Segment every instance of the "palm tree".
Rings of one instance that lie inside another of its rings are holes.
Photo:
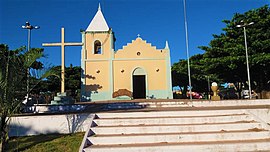
[[[22,104],[21,104],[24,99],[26,94],[28,93],[25,88],[26,88],[27,71],[27,69],[32,67],[36,63],[39,58],[43,57],[43,49],[31,49],[30,51],[24,52],[24,47],[14,50],[9,50],[8,46],[0,43],[0,67],[1,65],[0,74],[0,138],[0,147],[2,151],[5,149],[6,144],[8,140],[8,129],[10,118],[13,114],[18,113]],[[35,84],[36,84],[46,77],[54,74],[49,70],[45,70],[41,76],[35,78]]]

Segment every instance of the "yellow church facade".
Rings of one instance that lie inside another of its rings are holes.
[[[118,50],[114,50],[114,46],[115,38],[112,29],[108,27],[107,23],[99,6],[98,10],[96,14],[85,31],[82,32],[82,40],[83,44],[81,53],[81,59],[82,75],[81,79],[82,83],[81,90],[81,97],[82,101],[98,101],[120,99],[172,99],[171,69],[170,56],[170,51],[167,40],[165,43],[165,47],[162,49],[158,49],[150,43],[147,42],[138,36],[135,40]]]

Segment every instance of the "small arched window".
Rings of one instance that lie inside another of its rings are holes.
[[[98,40],[97,39],[94,43],[94,54],[101,54],[101,42]]]

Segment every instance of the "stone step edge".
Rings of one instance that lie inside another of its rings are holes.
[[[148,124],[140,125],[142,124],[137,125],[139,124],[129,125],[114,125],[108,126],[110,125],[106,126],[93,126],[90,128],[107,128],[116,127],[114,128],[121,127],[125,127],[123,128],[128,127],[149,127],[153,126],[151,127],[166,126],[189,126],[206,125],[211,125],[228,124],[242,124],[240,123],[247,124],[259,124],[261,123],[254,120],[250,120],[252,121],[237,121],[227,122],[211,123],[199,123],[183,124],[176,123],[174,124]]]
[[[246,109],[244,110],[259,109],[269,109],[270,107],[270,105],[265,106],[263,105],[259,106],[224,106],[206,107],[171,107],[153,108],[148,108],[130,109],[122,109],[108,110],[98,111],[94,111],[94,113],[98,114],[102,114],[106,113],[111,114],[117,113],[121,114],[130,113],[134,113],[139,112],[137,113],[146,112],[146,113],[153,112],[160,112],[177,111],[183,112],[192,111],[204,111],[221,110],[241,110]]]
[[[158,118],[163,119],[163,118],[170,119],[188,119],[192,118],[196,119],[209,118],[215,118],[219,119],[231,117],[236,118],[241,118],[246,116],[246,118],[250,117],[250,115],[246,114],[241,114],[239,115],[213,115],[209,116],[197,117],[198,116],[190,117],[137,117],[123,118],[123,120],[128,121],[131,120],[147,120],[160,119]],[[122,119],[107,118],[103,118],[105,119],[95,119],[93,120],[98,122],[101,121],[107,121],[118,120],[122,120]]]
[[[87,139],[91,145],[97,145],[118,144],[140,144],[149,143],[155,144],[153,143],[168,142],[191,142],[212,141],[218,141],[223,142],[221,141],[240,140],[244,140],[242,139],[251,140],[262,139],[266,139],[270,138],[270,132],[268,131],[261,131],[259,132],[227,132],[207,134],[183,134],[161,135],[149,135],[127,136],[110,136],[96,137],[88,137]]]
[[[232,133],[244,133],[261,132],[269,132],[269,136],[270,135],[270,131],[262,128],[263,129],[257,128],[250,128],[252,129],[244,130],[231,130],[229,131],[221,129],[220,131],[214,131],[196,132],[178,132],[162,133],[143,133],[125,134],[103,134],[101,135],[99,134],[91,136],[89,137],[115,137],[134,136],[149,136],[170,135],[174,135],[178,134],[183,135],[195,135],[212,134],[216,134],[225,133],[223,134]]]
[[[142,117],[144,116],[140,117],[131,117],[133,116],[127,117],[118,117],[104,118],[100,118],[97,114],[97,118],[93,119],[96,120],[108,120],[113,119],[111,120],[120,119],[145,119],[158,118],[162,118],[160,119],[165,118],[192,118],[196,117],[195,118],[199,117],[197,118],[210,117],[215,117],[230,116],[241,116],[239,115],[244,116],[244,115],[248,116],[248,114],[246,113],[240,113],[238,114],[223,114],[217,115],[219,114],[213,115],[208,115],[194,116],[190,115],[191,116],[158,116],[148,117],[150,116]]]
[[[126,134],[147,133],[161,133],[159,132],[167,133],[180,132],[178,133],[195,132],[199,132],[220,131],[229,131],[244,130],[253,129],[254,131],[260,129],[268,130],[270,129],[264,127],[259,123],[240,123],[236,124],[232,124],[206,125],[205,124],[199,125],[182,125],[168,126],[139,126],[125,127],[121,126],[117,127],[107,127],[109,128],[101,127],[92,127],[91,130],[91,134],[103,135],[114,134]]]
[[[184,104],[180,103],[160,103],[158,104],[154,103],[154,104],[147,102],[143,102],[145,103],[129,104],[124,104],[116,103],[118,104],[112,103],[110,103],[106,105],[103,106],[105,106],[109,109],[126,109],[134,107],[135,108],[148,108],[171,107],[181,107],[185,108],[190,107],[232,107],[249,106],[270,106],[270,102],[268,103],[259,103],[261,102],[255,103],[223,103],[225,102],[209,103],[202,102],[200,103],[196,102],[196,103],[193,102]]]
[[[91,145],[90,148],[104,148],[111,147],[109,148],[126,147],[130,147],[128,148],[137,147],[145,147],[162,146],[172,146],[185,145],[189,146],[198,145],[213,145],[217,144],[220,145],[231,144],[235,144],[240,143],[238,144],[245,143],[256,143],[265,142],[270,143],[270,138],[265,138],[267,139],[261,139],[243,140],[230,140],[222,141],[222,143],[219,141],[210,141],[192,142],[168,142],[152,143],[134,144],[116,144],[98,145]]]
[[[227,122],[211,123],[193,123],[187,124],[189,123],[183,124],[143,124],[127,125],[107,125],[101,126],[103,125],[96,126],[94,122],[93,121],[93,126],[90,128],[97,127],[103,128],[110,127],[128,127],[143,126],[179,126],[194,125],[209,125],[224,124],[243,123],[260,123],[254,120],[251,120],[247,121],[241,120],[243,121],[235,121]]]
[[[265,102],[269,103],[270,102],[269,99],[237,99],[225,100],[217,101],[205,100],[197,99],[193,99],[191,102],[190,99],[136,99],[134,100],[111,100],[97,101],[93,101],[89,103],[81,102],[77,103],[80,104],[100,104],[117,103],[133,103],[150,102],[154,102],[152,103],[159,102],[185,102],[183,103],[192,102],[222,102],[220,101],[229,102]]]
[[[162,146],[134,147],[121,147],[95,148],[91,148],[91,147],[84,149],[84,151],[82,152],[101,152],[99,151],[106,152],[149,152],[147,151],[156,152],[178,152],[183,151],[183,152],[187,151],[192,152],[217,152],[215,151],[232,152],[238,151],[247,152],[252,152],[256,151],[265,152],[269,152],[270,150],[270,145],[266,142],[257,142],[255,143],[238,143],[222,144],[202,145],[191,145],[193,146],[187,145],[180,145],[166,146]]]
[[[154,110],[159,108],[155,108],[151,110],[141,111],[121,111],[121,109],[119,113],[119,111],[109,111],[96,113],[97,115],[102,116],[110,116],[114,115],[119,116],[132,115],[136,115],[143,114],[141,115],[156,114],[169,114],[167,113],[174,114],[181,114],[185,115],[190,113],[191,112],[194,114],[198,115],[201,114],[212,114],[221,113],[225,114],[230,113],[246,113],[246,109],[234,109],[226,108],[222,109],[224,107],[221,107],[221,109],[217,109],[219,107],[212,107],[209,109],[206,107],[202,108],[199,108],[199,111],[198,108],[177,108],[161,108],[161,110]],[[265,109],[267,109],[266,107]]]
[[[199,123],[207,123],[222,122],[241,121],[241,120],[250,121],[254,120],[253,118],[248,115],[243,115],[238,116],[230,116],[212,117],[205,117],[199,118],[201,117],[195,118],[197,117],[191,118],[171,118],[161,119],[157,118],[139,119],[125,119],[121,120],[117,119],[106,119],[108,120],[97,119],[93,120],[93,124],[96,126],[103,126],[122,125],[130,125],[135,124],[139,125],[152,124],[158,124],[162,123],[167,124],[175,124],[175,122],[182,123],[182,124]]]

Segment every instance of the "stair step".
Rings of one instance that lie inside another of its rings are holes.
[[[153,108],[160,107],[158,108],[163,107],[190,107],[192,106],[186,103],[188,102],[140,102],[136,104],[139,105],[144,106],[149,108]]]
[[[219,115],[224,115],[241,114],[245,114],[246,112],[245,110],[241,110],[237,109],[238,110],[210,110],[192,111],[159,111],[141,112],[133,112],[125,113],[121,112],[117,113],[98,113],[97,116],[99,118],[121,118],[140,117],[151,117],[170,116],[200,116]]]
[[[239,140],[243,140],[243,139],[247,140],[266,139],[270,138],[270,132],[264,130],[255,132],[250,130],[245,130],[241,131],[233,131],[227,132],[225,131],[201,133],[173,133],[167,134],[169,133],[153,134],[146,134],[124,135],[115,135],[93,136],[86,138],[94,145],[106,145],[111,144],[109,145],[126,144],[138,144],[149,143],[176,142],[200,142],[205,141],[203,142],[220,141]]]
[[[244,115],[219,116],[211,116],[199,117],[195,117],[169,118],[171,117],[163,118],[154,117],[152,118],[140,118],[136,119],[132,118],[120,119],[94,119],[93,123],[94,122],[97,126],[111,126],[116,125],[114,126],[125,125],[135,125],[133,124],[140,125],[145,125],[164,124],[177,124],[175,123],[182,124],[211,123],[218,123],[216,122],[222,123],[227,122],[246,121],[250,121],[254,120],[248,115],[243,114]]]
[[[175,142],[177,143],[166,143],[144,144],[139,144],[119,145],[104,145],[100,146],[98,145],[94,145],[90,147],[84,149],[85,152],[143,152],[149,151],[154,152],[172,152],[187,151],[206,152],[227,151],[269,151],[270,147],[270,139],[268,138],[269,139],[251,140],[241,140],[237,141],[233,140],[232,141],[214,142],[198,142],[194,143],[194,142],[189,143],[187,142],[181,143]]]
[[[86,133],[81,146],[80,151],[89,152],[149,152],[168,152],[191,151],[207,152],[224,151],[270,151],[270,129],[265,122],[246,109],[266,108],[270,103],[269,101],[252,101],[248,100],[244,101],[221,101],[217,102],[209,101],[192,101],[194,102],[176,100],[172,101],[162,100],[156,101],[148,100],[137,102],[127,102],[105,103],[102,108],[109,111],[105,112],[97,113],[90,127]],[[134,106],[136,108],[144,108],[134,110]],[[116,111],[109,109],[118,109]]]
[[[199,124],[195,125],[191,124],[187,125],[156,125],[142,126],[138,125],[126,126],[120,126],[100,127],[95,127],[91,128],[91,130],[94,134],[99,135],[103,135],[108,134],[106,135],[120,134],[118,135],[124,134],[128,134],[157,133],[164,132],[162,133],[182,132],[180,133],[191,132],[197,132],[218,131],[235,131],[240,130],[259,129],[263,129],[260,123],[256,122],[245,123],[243,122],[241,123],[232,123],[226,124],[228,123],[218,124]]]
[[[242,113],[240,114],[222,114],[210,115],[206,115],[190,116],[176,116],[178,115],[174,116],[158,116],[158,117],[153,115],[142,117],[124,117],[116,118],[118,117],[114,118],[116,117],[106,118],[101,118],[97,117],[94,119],[98,120],[96,119],[105,120],[113,120],[120,119],[118,120],[131,119],[146,119],[157,118],[161,119],[172,118],[191,118],[198,117],[196,118],[203,117],[201,118],[206,117],[213,117],[228,116],[240,116],[247,115],[249,114]]]

